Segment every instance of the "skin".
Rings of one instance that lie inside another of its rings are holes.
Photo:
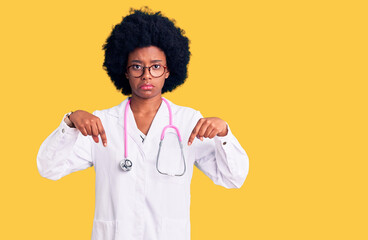
[[[130,106],[134,116],[138,128],[145,134],[147,134],[154,118],[162,102],[161,95],[161,91],[166,79],[168,78],[170,73],[167,68],[162,76],[157,78],[152,76],[149,72],[148,68],[145,68],[142,76],[137,78],[129,75],[127,72],[126,76],[129,81],[132,90],[132,94]],[[100,119],[96,116],[83,110],[77,110],[70,115],[69,118],[74,125],[84,136],[91,135],[95,142],[98,143],[99,141],[98,135],[100,135],[102,142],[105,147],[107,146],[107,140],[105,132]],[[188,145],[192,144],[196,137],[203,142],[203,138],[210,138],[211,139],[216,136],[226,136],[228,132],[226,121],[216,117],[209,117],[207,118],[202,118],[198,121],[191,134],[188,140]],[[148,46],[150,47],[137,48],[129,54],[128,59],[127,66],[135,64],[147,67],[157,64],[166,66],[166,57],[164,52],[155,46]],[[153,88],[148,90],[140,87],[145,84],[149,84],[153,85]]]
[[[127,79],[128,79],[132,90],[132,94],[130,106],[134,116],[137,126],[142,133],[147,134],[154,117],[156,114],[161,104],[161,91],[165,82],[165,79],[169,77],[169,72],[167,67],[164,74],[160,77],[154,77],[149,73],[149,69],[145,68],[142,76],[137,78],[129,75],[128,73],[125,74]],[[147,67],[157,64],[164,66],[166,66],[166,57],[163,51],[154,46],[149,46],[151,47],[138,48],[131,52],[128,57],[127,66],[135,65],[139,65]],[[151,90],[140,89],[143,84],[149,84],[154,86]]]

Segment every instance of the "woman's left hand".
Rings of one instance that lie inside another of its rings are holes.
[[[191,134],[188,141],[188,145],[191,145],[193,141],[196,137],[203,141],[203,137],[212,139],[213,137],[218,136],[226,136],[228,132],[227,125],[225,121],[219,118],[215,117],[211,117],[207,118],[202,118],[198,121]]]

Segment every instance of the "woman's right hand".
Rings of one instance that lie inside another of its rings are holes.
[[[102,142],[105,147],[107,146],[107,140],[104,128],[103,127],[100,118],[86,111],[80,110],[73,112],[69,117],[70,120],[74,125],[84,136],[91,135],[93,139],[97,144],[99,141],[98,135],[100,134]]]

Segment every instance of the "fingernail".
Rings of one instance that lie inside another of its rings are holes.
[[[200,137],[200,140],[203,141],[203,137]]]
[[[188,145],[191,145],[191,142],[188,142]]]
[[[107,145],[107,143],[102,144],[106,147]]]

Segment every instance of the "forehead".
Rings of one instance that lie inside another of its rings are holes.
[[[147,47],[137,48],[130,53],[129,54],[128,58],[128,62],[130,62],[134,60],[138,60],[142,62],[150,62],[156,60],[160,60],[163,62],[167,61],[166,60],[166,57],[164,52],[159,48],[155,46],[151,46]]]

